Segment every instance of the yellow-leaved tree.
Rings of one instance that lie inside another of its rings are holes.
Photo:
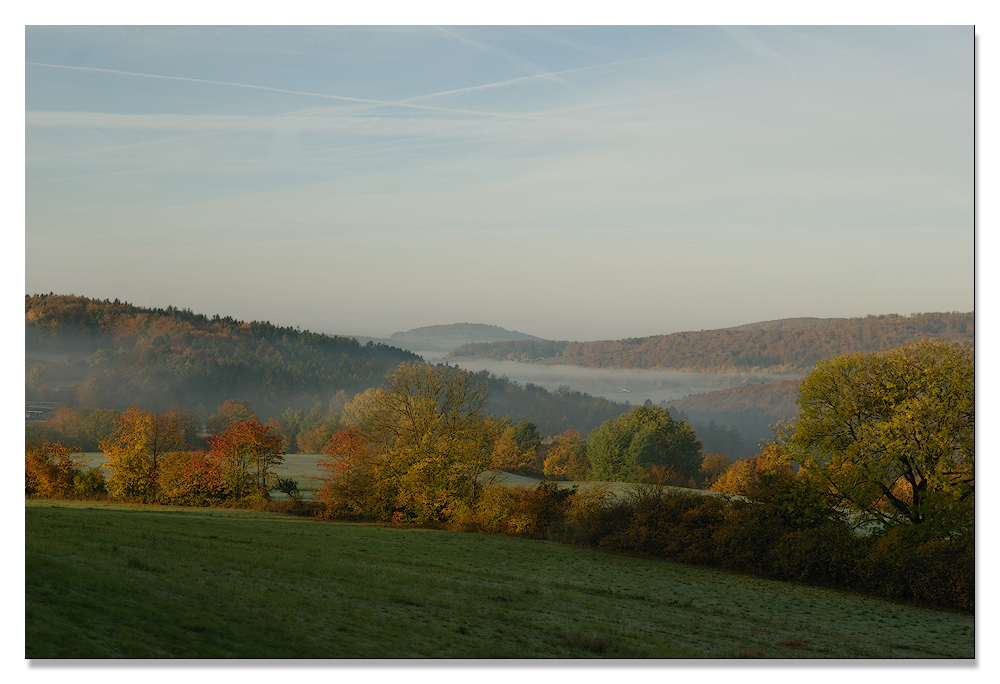
[[[112,471],[106,486],[109,493],[115,498],[154,501],[158,495],[157,479],[162,459],[166,454],[183,451],[187,448],[184,425],[169,414],[156,414],[138,406],[134,406],[125,410],[118,418],[110,435],[99,443],[106,458],[106,467]]]
[[[975,373],[973,348],[962,344],[922,342],[882,352],[841,356],[821,363],[800,385],[798,402],[802,411],[794,425],[782,432],[787,451],[832,503],[854,509],[883,524],[908,524],[918,526],[928,533],[949,536],[972,524],[975,481]]]
[[[336,504],[375,518],[429,522],[448,520],[472,509],[483,486],[496,479],[503,469],[523,466],[531,455],[518,448],[508,422],[496,420],[487,414],[488,394],[486,383],[467,371],[454,367],[415,362],[403,364],[390,374],[384,386],[363,392],[344,407],[344,420],[353,439],[351,453],[366,454],[365,458],[351,457],[350,467],[336,468],[334,460],[327,463],[331,477],[350,477],[352,492],[364,492],[364,500]],[[342,439],[332,441],[326,450],[332,460],[342,457],[336,451],[344,448]],[[347,488],[332,486],[327,491],[346,493]]]

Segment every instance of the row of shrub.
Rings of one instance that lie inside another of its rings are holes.
[[[581,491],[557,488],[550,482],[531,489],[487,487],[474,508],[445,526],[451,529],[549,539],[618,552],[728,570],[773,579],[853,591],[881,598],[973,612],[975,602],[974,529],[947,539],[926,538],[914,525],[901,525],[872,534],[859,534],[836,509],[816,509],[813,515],[789,515],[781,489],[754,500],[688,491],[657,485],[638,485],[626,500],[616,501],[597,485]]]
[[[974,530],[950,539],[925,539],[913,525],[899,525],[875,534],[858,534],[844,518],[832,514],[820,519],[796,522],[785,517],[768,501],[749,501],[687,493],[638,497],[601,509],[567,531],[569,540],[611,551],[631,553],[720,568],[769,578],[851,590],[893,600],[911,600],[926,604],[970,611],[974,610]]]

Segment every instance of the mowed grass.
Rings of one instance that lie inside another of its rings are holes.
[[[32,500],[26,502],[26,658],[415,658],[419,657],[528,658],[873,657],[974,658],[974,617],[664,562],[616,555],[550,542],[507,537],[327,522],[251,511]]]

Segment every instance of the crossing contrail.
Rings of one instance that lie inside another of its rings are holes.
[[[145,73],[94,67],[73,66],[27,61],[25,66],[32,66],[136,77],[216,85],[319,98],[380,107],[399,107],[442,112],[484,116],[517,117],[517,114],[479,111],[414,104],[406,100],[398,101],[381,100],[279,88],[268,86],[189,77]]]

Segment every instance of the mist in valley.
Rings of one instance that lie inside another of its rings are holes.
[[[546,365],[470,357],[447,360],[450,364],[476,373],[484,370],[522,385],[533,384],[550,391],[563,388],[618,402],[638,405],[650,400],[655,404],[677,400],[691,395],[748,385],[801,377],[801,374],[730,372],[713,373],[647,369],[596,369],[562,365]],[[415,352],[431,363],[444,363],[446,358],[439,352]]]

